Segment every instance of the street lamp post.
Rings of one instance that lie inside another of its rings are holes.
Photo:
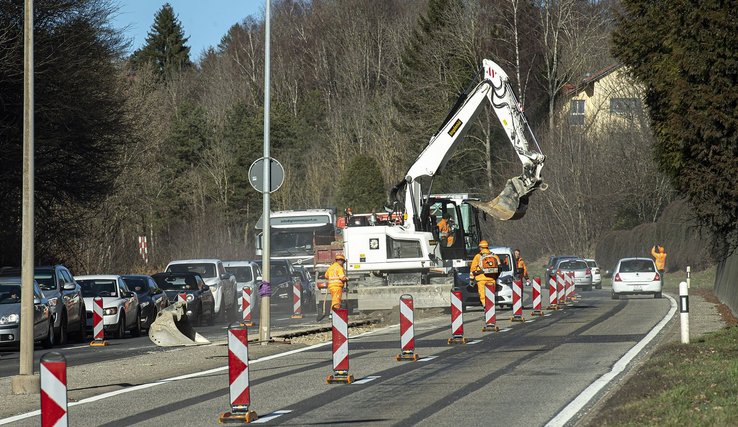
[[[264,88],[264,131],[263,154],[264,159],[263,176],[263,209],[262,216],[263,220],[262,249],[262,279],[265,285],[265,292],[261,297],[259,331],[259,340],[262,345],[266,345],[270,339],[270,295],[271,291],[270,276],[270,211],[271,171],[269,130],[270,130],[270,56],[270,0],[266,0],[265,19],[265,49]]]

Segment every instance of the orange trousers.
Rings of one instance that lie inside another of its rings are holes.
[[[343,286],[337,287],[339,286],[329,286],[328,289],[331,295],[331,310],[338,305],[339,309],[342,301]]]

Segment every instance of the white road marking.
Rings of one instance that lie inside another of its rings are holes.
[[[556,427],[565,425],[601,390],[618,375],[625,370],[628,365],[643,349],[647,344],[651,342],[666,325],[676,312],[677,307],[677,303],[671,296],[664,294],[670,301],[671,305],[670,309],[661,321],[640,341],[627,352],[613,365],[612,369],[593,382],[560,412],[546,424],[546,427]]]
[[[274,320],[278,321],[290,320],[292,318],[279,318]]]
[[[259,424],[268,422],[273,420],[281,416],[289,413],[293,411],[291,410],[278,410],[263,416],[258,416],[257,420],[250,423],[253,424]]]
[[[359,380],[352,382],[352,384],[357,385],[365,384],[380,378],[380,376],[367,376]]]
[[[505,332],[512,330],[512,328],[508,327],[509,328],[505,328],[499,331],[500,333]]]
[[[467,345],[473,345],[477,344],[481,342],[481,340],[474,340],[472,341],[467,343]]]
[[[437,358],[439,356],[427,356],[419,359],[418,361],[423,362],[427,362]]]
[[[80,345],[68,347],[63,348],[60,350],[69,350],[79,348],[89,347],[89,344],[82,344],[84,345]]]
[[[528,320],[524,322],[526,323],[530,323],[535,322],[534,318],[533,320]]]
[[[551,316],[551,313],[548,313],[544,314],[544,318],[545,317]]]

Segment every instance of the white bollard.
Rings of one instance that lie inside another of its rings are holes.
[[[680,304],[680,312],[681,334],[681,340],[682,344],[689,344],[689,307],[688,286],[686,282],[682,282],[679,284]]]

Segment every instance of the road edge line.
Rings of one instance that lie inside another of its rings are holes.
[[[661,331],[673,317],[677,309],[677,303],[671,296],[664,294],[664,296],[670,300],[670,309],[662,319],[647,335],[620,358],[613,366],[611,370],[597,379],[586,388],[576,397],[562,410],[547,423],[544,427],[558,427],[566,425],[580,410],[594,398],[596,394],[600,391],[616,377],[625,370],[628,365]]]

